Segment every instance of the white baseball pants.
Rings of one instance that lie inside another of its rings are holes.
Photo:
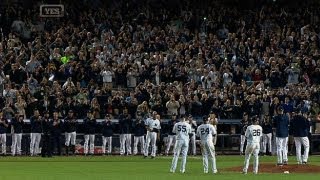
[[[266,153],[267,145],[268,145],[269,152],[271,153],[272,151],[272,133],[267,133],[269,134],[263,134],[262,139],[262,152],[265,153]]]
[[[246,139],[245,135],[241,135],[240,138],[240,153],[243,153],[244,151],[244,146]]]
[[[6,152],[6,133],[2,133],[4,134],[0,134],[0,142],[2,146],[2,154],[4,154],[5,156]]]
[[[17,155],[21,155],[21,147],[22,133],[14,133],[12,136],[12,144],[11,148],[12,156],[15,156],[17,153]]]
[[[135,156],[138,152],[138,144],[140,143],[141,154],[144,154],[145,142],[144,136],[134,136],[134,144],[133,153]]]
[[[106,151],[106,145],[108,142],[108,148],[107,153],[110,154],[111,154],[112,150],[112,136],[108,137],[104,137],[103,135],[102,139],[102,143],[103,143],[102,147],[102,151],[105,155]]]
[[[288,137],[276,137],[277,154],[277,160],[279,164],[281,164],[288,161],[287,152],[288,154]]]
[[[196,136],[195,132],[192,132],[193,135],[192,135],[190,139],[191,149],[193,155],[196,155]]]
[[[152,132],[148,131],[147,134],[146,139],[146,143],[144,152],[144,156],[148,156],[149,152],[149,146],[151,142],[151,148],[152,148],[151,152],[151,156],[155,157],[156,155],[156,148],[157,148],[156,146],[157,134],[156,132]]]
[[[180,169],[180,172],[183,173],[185,172],[185,169],[187,156],[189,145],[189,140],[176,140],[175,146],[174,149],[174,156],[173,158],[171,167],[170,172],[175,172],[177,165],[178,159],[180,155],[180,153],[182,153],[182,157]]]
[[[215,152],[215,146],[214,146],[212,141],[204,141],[206,142],[201,142],[201,150],[203,158],[203,163],[204,173],[208,173],[208,172],[209,167],[208,162],[210,158],[212,171],[214,173],[217,173],[216,161]]]
[[[243,172],[246,174],[249,166],[251,156],[253,153],[254,158],[253,165],[253,173],[256,174],[258,173],[259,160],[259,156],[260,147],[260,143],[249,143],[251,144],[247,144],[245,152],[245,158]]]
[[[169,154],[169,153],[171,146],[175,144],[176,139],[176,135],[168,135],[167,142],[167,146],[165,152],[165,154]]]
[[[299,164],[302,164],[302,162],[308,162],[308,158],[309,154],[310,145],[308,137],[294,137],[295,144],[296,148],[296,157]],[[302,157],[301,155],[301,144],[302,144],[304,148],[304,153]]]
[[[120,155],[124,155],[126,151],[125,151],[127,148],[127,155],[131,155],[131,134],[120,134]]]
[[[31,156],[35,155],[40,154],[40,149],[39,147],[41,139],[41,133],[30,133],[30,140],[31,138],[30,145],[30,152]]]
[[[84,135],[85,142],[84,145],[84,154],[88,154],[89,144],[89,140],[90,142],[90,154],[94,154],[94,145],[95,135],[93,134],[88,134]]]
[[[69,146],[71,143],[71,145],[75,145],[76,143],[76,132],[69,132],[71,133],[66,132],[65,135],[65,146]]]

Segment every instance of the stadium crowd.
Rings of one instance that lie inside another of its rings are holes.
[[[60,118],[65,118],[70,110],[74,110],[76,118],[84,119],[88,110],[92,110],[94,118],[102,119],[108,114],[117,119],[126,110],[134,119],[138,110],[145,116],[154,110],[162,117],[169,117],[173,114],[183,115],[190,114],[194,117],[202,117],[212,111],[222,119],[241,119],[244,111],[250,116],[269,117],[276,115],[278,106],[283,107],[285,113],[291,113],[297,108],[315,120],[320,112],[320,60],[319,47],[320,43],[319,8],[313,0],[296,9],[297,4],[292,3],[287,6],[268,1],[252,8],[229,6],[223,1],[205,1],[201,2],[183,0],[177,1],[126,1],[118,0],[108,4],[98,1],[96,5],[65,4],[65,16],[60,18],[39,18],[38,3],[27,9],[18,5],[4,8],[0,17],[1,33],[0,56],[0,105],[4,119],[12,119],[16,113],[26,118],[32,117],[35,108],[41,113],[49,111],[51,117],[56,110]]]

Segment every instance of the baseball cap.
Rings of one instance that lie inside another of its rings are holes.
[[[72,113],[73,113],[73,109],[72,111],[71,109],[67,112]]]
[[[207,116],[203,116],[202,120],[203,118],[203,122],[207,122],[208,120]]]

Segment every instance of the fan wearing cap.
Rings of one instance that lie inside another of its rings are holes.
[[[102,122],[102,153],[105,154],[106,154],[106,146],[108,142],[108,148],[107,153],[109,156],[112,152],[112,138],[114,129],[114,125],[113,125],[111,120],[111,116],[110,114],[106,114],[105,116],[105,120],[106,121]]]
[[[173,132],[172,131],[173,128],[176,123],[178,122],[176,118],[176,114],[174,112],[171,117],[171,119],[168,123],[166,128],[167,130],[168,135],[166,147],[165,154],[166,155],[168,156],[170,148],[175,142],[176,138],[176,134]]]
[[[278,115],[276,115],[273,119],[273,126],[276,130],[276,138],[277,158],[277,164],[278,166],[287,165],[288,161],[287,152],[288,154],[287,146],[288,146],[289,126],[289,119],[288,115],[284,114],[284,110],[282,106],[279,106],[278,109]]]
[[[192,135],[190,138],[190,142],[192,150],[192,153],[195,157],[196,153],[196,134],[195,132],[197,128],[197,124],[195,120],[193,120],[193,118],[191,114],[188,117],[188,123],[189,123],[191,127],[191,131]]]
[[[23,130],[24,122],[24,115],[19,115],[19,113],[17,113],[13,119],[11,120],[11,124],[12,142],[12,146],[11,148],[12,156],[19,155],[21,155],[21,143]]]
[[[142,121],[142,116],[141,112],[137,112],[136,116],[136,120],[133,123],[133,128],[134,140],[133,155],[137,155],[138,151],[138,144],[140,144],[141,154],[144,154],[145,138],[144,140],[145,130],[145,124],[143,120]]]
[[[203,158],[203,163],[204,173],[208,173],[208,158],[210,158],[212,171],[213,173],[217,173],[216,161],[215,154],[215,149],[214,142],[215,138],[214,138],[217,134],[215,127],[210,123],[208,118],[206,116],[204,117],[203,118],[203,124],[200,125],[197,129],[196,133],[198,137],[200,137],[201,146],[201,150]]]
[[[246,141],[247,139],[247,144],[245,152],[245,159],[244,163],[243,174],[247,174],[247,172],[249,165],[251,155],[253,154],[254,158],[253,167],[253,173],[256,174],[258,173],[259,160],[260,142],[262,135],[262,128],[259,124],[259,119],[257,116],[253,116],[255,117],[252,117],[252,125],[248,126],[245,133]]]
[[[296,115],[294,115],[292,120],[290,122],[290,136],[291,134],[294,138],[295,145],[296,149],[296,156],[298,164],[307,164],[308,160],[310,146],[310,142],[309,141],[308,136],[310,125],[310,123],[308,119],[302,115],[300,109],[295,109]],[[301,145],[303,145],[304,149],[304,153],[302,157],[301,154]]]
[[[87,155],[89,150],[89,152],[92,156],[94,153],[94,148],[95,134],[97,126],[96,119],[94,117],[92,109],[87,112],[87,116],[84,120],[85,133],[84,138],[85,142],[84,143],[84,154]],[[90,152],[89,149],[89,140],[90,142]]]
[[[69,110],[68,113],[67,117],[64,120],[64,127],[66,132],[65,135],[65,143],[66,155],[69,155],[69,150],[71,150],[72,153],[75,154],[75,148],[76,138],[77,122],[75,118],[75,116],[73,110]],[[70,148],[70,143],[71,145],[71,149],[68,148]]]

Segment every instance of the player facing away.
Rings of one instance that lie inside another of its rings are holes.
[[[176,140],[174,150],[174,155],[172,160],[172,164],[170,170],[170,172],[174,173],[176,169],[178,161],[179,155],[180,157],[180,153],[182,153],[182,157],[180,171],[182,173],[186,172],[185,171],[186,162],[189,145],[189,135],[191,135],[191,127],[189,123],[187,122],[185,117],[183,117],[180,122],[176,123],[173,128],[172,132],[176,134]]]
[[[208,158],[210,159],[212,166],[212,171],[214,174],[217,173],[216,161],[215,154],[215,146],[214,146],[216,138],[213,138],[217,135],[216,130],[212,124],[210,124],[208,118],[204,117],[203,120],[203,124],[198,127],[196,133],[199,138],[200,136],[201,144],[201,150],[203,157],[203,161],[204,173],[208,173],[208,168],[209,170],[208,163]]]
[[[308,119],[303,115],[302,114],[300,110],[296,110],[296,115],[294,115],[292,120],[290,122],[290,134],[293,135],[296,149],[296,156],[298,164],[307,164],[310,146],[310,143],[308,137],[308,132],[310,125],[310,123]],[[302,157],[301,154],[301,145],[303,145],[304,149],[304,153]]]
[[[256,115],[252,119],[252,125],[248,126],[245,133],[247,144],[245,152],[245,159],[244,163],[243,174],[247,174],[247,172],[249,165],[251,155],[253,154],[254,158],[253,167],[253,173],[256,174],[258,173],[259,159],[260,144],[260,140],[262,136],[262,128],[259,124],[259,120]]]

